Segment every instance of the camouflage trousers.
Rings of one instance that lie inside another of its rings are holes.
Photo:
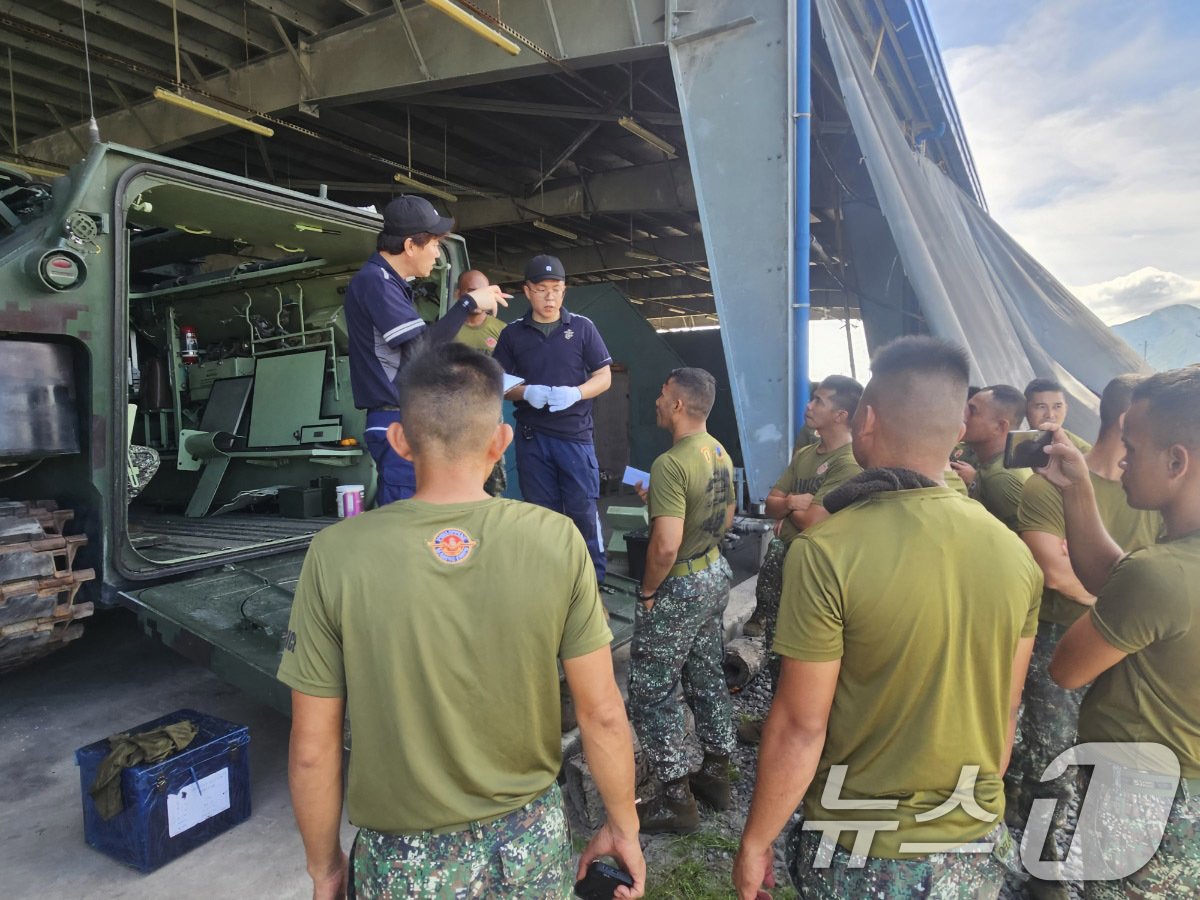
[[[569,840],[561,792],[556,783],[546,793],[523,807],[486,824],[472,824],[459,831],[448,833],[387,834],[364,828],[357,834],[351,853],[352,876],[349,900],[398,900],[403,897],[436,900],[465,900],[469,898],[520,898],[526,900],[560,900],[570,896],[574,884]]]
[[[756,588],[756,617],[763,623],[764,645],[768,652],[767,665],[771,680],[772,692],[777,684],[780,666],[779,656],[771,651],[776,629],[781,597],[784,563],[789,545],[778,538],[773,538],[770,542],[765,556],[760,566]]]
[[[1200,796],[1199,785],[1194,778],[1191,783],[1182,782],[1177,789],[1162,838],[1152,859],[1133,874],[1117,881],[1084,881],[1085,900],[1125,900],[1129,898],[1179,898],[1200,896]],[[1145,843],[1142,828],[1150,832],[1150,846],[1157,835],[1157,827],[1147,828],[1143,823],[1154,815],[1139,815],[1155,803],[1146,793],[1132,787],[1098,786],[1085,770],[1078,773],[1078,789],[1081,795],[1100,790],[1104,796],[1095,799],[1103,803],[1099,826],[1102,836],[1098,842],[1101,855],[1110,856],[1113,846],[1129,846],[1137,842]],[[1090,868],[1085,856],[1083,866],[1085,876]]]
[[[1080,705],[1086,689],[1066,690],[1055,684],[1048,671],[1055,648],[1069,626],[1040,621],[1023,695],[1023,710],[1018,724],[1019,740],[1015,743],[1007,781],[1012,807],[1005,820],[1014,827],[1024,828],[1034,800],[1038,798],[1055,799],[1056,808],[1042,858],[1061,858],[1054,848],[1055,834],[1065,831],[1068,808],[1078,795],[1076,777],[1070,771],[1050,781],[1040,781],[1041,775],[1055,758],[1076,743]]]
[[[503,458],[495,464],[495,465],[484,485],[485,492],[494,497],[499,497],[503,496],[507,487],[507,475]]]
[[[723,615],[727,602],[733,573],[723,557],[706,569],[692,574],[664,579],[650,611],[637,604],[629,681],[629,702],[632,719],[642,746],[658,779],[665,783],[687,776],[691,770],[684,745],[685,715],[675,693],[681,682],[684,698],[694,713],[697,737],[706,752],[727,755],[733,750],[732,706],[723,671]]]
[[[909,900],[914,897],[935,900],[983,900],[997,897],[1008,873],[1017,865],[1017,846],[1002,823],[978,842],[993,843],[993,853],[940,853],[903,859],[855,856],[839,844],[834,846],[831,863],[822,867],[815,865],[822,838],[820,831],[802,829],[802,819],[787,836],[786,863],[789,875],[800,897],[806,900],[843,900],[847,898],[870,898],[874,900]]]

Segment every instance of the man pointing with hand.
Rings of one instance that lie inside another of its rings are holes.
[[[603,583],[606,565],[597,504],[599,493],[599,470],[593,443],[592,400],[610,388],[612,359],[592,320],[564,309],[565,271],[558,258],[543,254],[530,259],[525,268],[524,290],[531,310],[501,331],[493,356],[507,372],[526,381],[505,396],[515,402],[517,468],[523,499],[566,515],[573,520],[586,541],[598,581]]]

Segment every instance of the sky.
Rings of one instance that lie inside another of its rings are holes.
[[[1200,3],[1183,0],[924,0],[992,217],[1103,320],[1113,325],[1175,303],[1200,304]]]

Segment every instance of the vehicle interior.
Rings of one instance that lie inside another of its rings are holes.
[[[343,301],[349,280],[374,250],[379,220],[367,215],[355,217],[297,199],[295,205],[152,175],[134,177],[125,193],[122,227],[125,239],[124,294],[127,298],[128,357],[127,540],[122,557],[132,571],[143,571],[286,541],[302,541],[335,519],[337,487],[361,484],[368,505],[373,495],[374,466],[361,441],[365,413],[354,408],[350,389]],[[461,242],[447,241],[435,272],[414,286],[421,315],[431,322],[444,312],[447,288],[466,262]]]

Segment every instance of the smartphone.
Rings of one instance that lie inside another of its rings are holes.
[[[622,869],[597,860],[590,865],[584,878],[575,883],[575,895],[586,900],[611,900],[616,889],[621,886],[633,887],[634,882],[631,876]]]
[[[1044,449],[1053,441],[1053,432],[1034,430],[1009,431],[1006,440],[1003,463],[1005,468],[1041,468],[1049,465],[1049,456]]]

